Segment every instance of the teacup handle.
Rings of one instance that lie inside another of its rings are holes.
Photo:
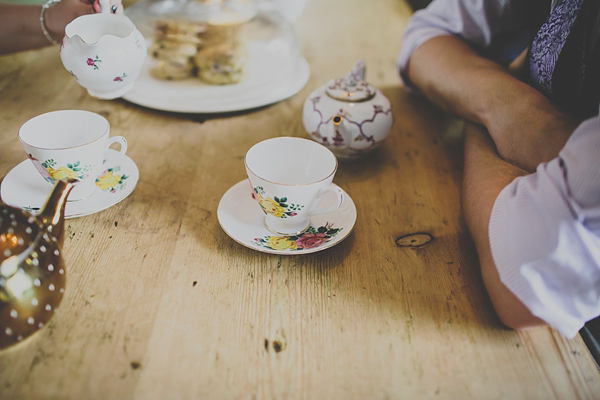
[[[105,149],[105,153],[106,153],[111,145],[115,143],[119,143],[120,144],[120,148],[119,153],[116,157],[118,159],[120,158],[126,153],[127,149],[127,141],[125,137],[121,136],[116,136],[109,138],[106,142]]]
[[[309,216],[329,213],[337,209],[341,206],[343,199],[343,195],[341,189],[330,185],[319,190],[319,191],[313,203],[315,207],[312,211],[309,212]],[[332,193],[336,196],[337,200],[333,205],[329,207],[324,209],[316,208],[321,201],[327,193]]]

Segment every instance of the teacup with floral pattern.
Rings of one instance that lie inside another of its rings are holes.
[[[245,157],[245,166],[254,197],[265,214],[265,226],[272,232],[282,235],[296,235],[308,229],[310,225],[310,216],[332,212],[341,206],[342,199],[342,191],[331,185],[338,165],[335,155],[324,146],[310,140],[291,137],[279,137],[260,142],[251,147]],[[336,200],[332,206],[320,209],[319,204],[326,195],[336,196]]]
[[[19,138],[27,155],[48,185],[49,191],[57,180],[72,178],[78,180],[69,195],[68,200],[73,201],[85,199],[93,193],[96,187],[95,180],[101,172],[105,156],[110,146],[114,143],[120,143],[119,156],[124,155],[127,149],[127,140],[121,136],[115,136],[109,139],[110,129],[109,122],[102,116],[91,112],[80,110],[60,110],[39,115],[31,119],[21,126],[19,133]]]

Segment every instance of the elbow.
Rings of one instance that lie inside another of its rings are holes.
[[[482,269],[483,280],[494,309],[501,322],[506,326],[514,330],[523,330],[539,326],[547,325],[544,321],[533,314],[529,309],[500,279],[497,269],[489,251],[479,255]]]
[[[520,309],[503,309],[494,305],[496,313],[503,325],[513,330],[519,331],[546,325],[544,321],[534,316],[529,310],[524,307]]]

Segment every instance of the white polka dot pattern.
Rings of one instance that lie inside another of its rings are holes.
[[[9,295],[0,298],[0,350],[26,338],[46,325],[63,299],[65,284],[65,270],[59,247],[59,238],[55,237],[55,233],[61,233],[62,225],[42,227],[42,222],[26,211],[0,205],[0,277],[0,286],[3,292]],[[11,259],[10,264],[3,264],[7,259]],[[19,264],[13,264],[20,259]],[[7,269],[4,265],[11,265]]]

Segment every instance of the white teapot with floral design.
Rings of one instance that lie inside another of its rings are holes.
[[[365,154],[380,145],[388,136],[394,121],[391,103],[381,92],[365,81],[365,73],[366,67],[364,61],[357,61],[352,69],[345,78],[334,79],[313,92],[304,103],[303,114],[303,123],[306,130],[312,139],[326,146],[337,156],[343,158],[357,157]]]
[[[62,42],[60,52],[61,59],[66,69],[89,94],[99,99],[112,99],[120,97],[127,93],[133,86],[134,82],[140,73],[147,54],[147,47],[145,39],[129,18],[123,15],[109,13],[106,6],[106,12],[101,13],[84,15],[77,18],[67,25],[65,29],[65,36]]]

